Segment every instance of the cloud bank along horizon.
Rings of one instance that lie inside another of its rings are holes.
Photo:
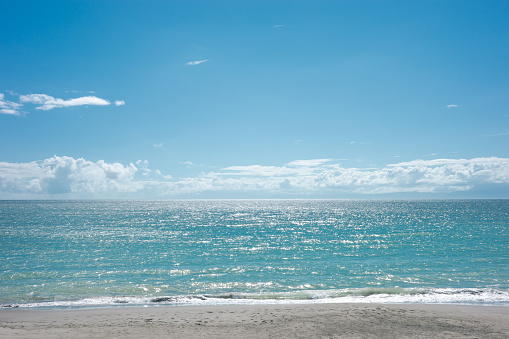
[[[234,192],[269,197],[318,197],[342,196],[350,194],[367,197],[371,195],[406,193],[444,193],[474,191],[488,185],[502,185],[509,188],[509,159],[492,157],[488,158],[420,160],[391,164],[381,168],[360,169],[343,167],[333,159],[296,160],[280,166],[264,166],[260,165],[234,166],[223,168],[216,172],[210,172],[194,177],[175,178],[156,169],[151,169],[147,160],[140,160],[125,165],[117,162],[109,163],[102,160],[94,162],[79,158],[53,156],[45,160],[26,163],[14,163],[0,162],[0,193],[5,197],[45,197],[49,195],[87,198],[100,197],[111,198],[124,196],[128,197],[175,198],[186,196],[198,197],[216,192]]]

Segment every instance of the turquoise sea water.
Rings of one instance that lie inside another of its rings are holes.
[[[0,201],[0,304],[22,307],[78,307],[105,306],[301,302],[437,302],[509,305],[509,200],[355,201],[310,200],[207,200],[201,201]]]

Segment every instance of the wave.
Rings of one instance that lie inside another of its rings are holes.
[[[291,292],[241,293],[165,296],[110,296],[90,297],[72,300],[34,300],[29,302],[5,304],[1,308],[17,307],[22,308],[80,308],[103,307],[148,306],[171,305],[177,306],[192,305],[224,305],[247,304],[277,304],[300,303],[431,303],[435,304],[444,303],[509,306],[509,290],[472,288],[457,289],[449,288],[422,289],[416,288],[362,288],[360,289],[321,290],[311,290]]]

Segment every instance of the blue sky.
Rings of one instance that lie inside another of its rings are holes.
[[[0,199],[147,198],[509,198],[509,1],[339,1],[70,1],[19,1],[2,1],[0,23]]]

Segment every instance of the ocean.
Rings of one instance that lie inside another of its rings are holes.
[[[159,201],[89,200],[83,201],[0,201],[0,303],[3,307],[40,308],[125,307],[130,306],[358,302],[399,303],[453,303],[509,306],[509,200],[409,200],[377,201],[323,200],[165,200]]]

